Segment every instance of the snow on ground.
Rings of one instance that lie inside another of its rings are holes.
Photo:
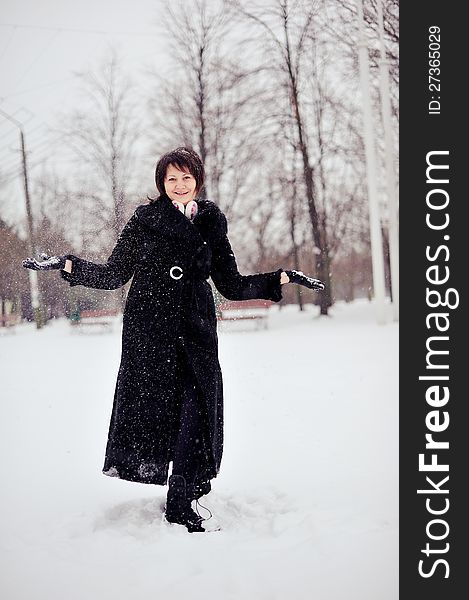
[[[295,307],[272,307],[267,331],[254,331],[251,323],[226,323],[219,335],[225,394],[225,451],[219,476],[212,483],[212,492],[201,499],[224,529],[207,534],[189,534],[181,527],[161,523],[167,487],[138,484],[102,476],[101,471],[121,349],[119,323],[115,323],[113,333],[75,333],[65,320],[57,320],[38,332],[32,323],[19,326],[14,333],[0,335],[1,409],[0,439],[2,492],[0,504],[1,540],[1,571],[0,596],[6,600],[146,600],[150,598],[222,600],[392,600],[398,596],[398,324],[376,325],[372,305],[365,301],[336,305],[328,318],[317,318],[314,305],[301,314]]]

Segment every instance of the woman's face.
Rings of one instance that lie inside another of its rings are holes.
[[[167,169],[164,181],[164,184],[166,193],[171,200],[176,200],[183,203],[184,205],[195,198],[196,194],[196,178],[189,172],[180,170],[171,164]]]

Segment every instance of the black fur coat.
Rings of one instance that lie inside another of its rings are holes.
[[[122,353],[116,385],[103,473],[128,480],[163,485],[167,482],[168,464],[172,457],[174,442],[172,433],[177,426],[175,409],[181,388],[179,361],[184,357],[195,375],[203,408],[209,462],[205,478],[214,478],[219,471],[223,449],[223,395],[222,376],[218,359],[217,325],[213,295],[208,276],[225,298],[236,300],[259,298],[277,301],[281,299],[280,269],[274,272],[243,276],[238,271],[235,257],[228,239],[226,218],[216,204],[207,200],[200,200],[198,213],[192,222],[174,207],[169,198],[163,195],[149,204],[139,206],[123,229],[114,249],[105,264],[98,264],[68,254],[73,264],[72,274],[62,271],[61,275],[72,286],[79,285],[107,290],[119,288],[133,277],[127,298],[123,318]]]

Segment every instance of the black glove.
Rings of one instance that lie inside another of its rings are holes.
[[[325,285],[322,281],[306,276],[302,271],[290,270],[285,270],[285,273],[288,275],[290,282],[305,286],[310,289],[317,290],[321,290],[325,289]]]
[[[45,253],[40,253],[41,262],[33,258],[28,258],[22,261],[22,266],[29,269],[36,270],[42,270],[63,269],[65,266],[66,256],[50,256]]]

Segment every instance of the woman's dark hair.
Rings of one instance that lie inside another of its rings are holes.
[[[200,193],[204,183],[205,174],[203,164],[198,154],[190,148],[186,147],[178,147],[160,157],[157,163],[155,171],[155,180],[156,186],[161,195],[165,195],[165,190],[164,181],[168,166],[173,165],[179,169],[189,171],[194,177],[196,181],[196,193]],[[153,201],[157,199],[149,199]]]

